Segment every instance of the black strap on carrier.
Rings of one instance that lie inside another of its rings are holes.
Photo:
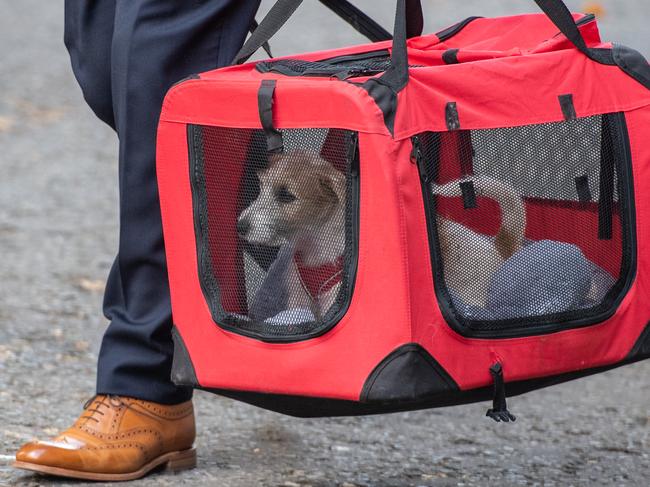
[[[278,0],[267,14],[234,59],[233,64],[241,64],[245,62],[258,50],[266,44],[282,27],[289,19],[303,2],[303,0]],[[373,42],[385,41],[393,38],[389,32],[366,14],[347,0],[321,0],[319,1],[348,23],[360,33]],[[420,0],[406,0],[408,13],[408,37],[414,37],[422,34],[424,19]]]
[[[420,0],[397,0],[397,8],[391,57],[391,66],[380,76],[371,78],[362,86],[376,102],[384,114],[385,123],[389,131],[393,133],[398,94],[409,82],[409,69],[407,45],[407,38],[421,35],[423,27],[423,14]],[[615,45],[613,49],[588,47],[571,13],[562,0],[535,0],[535,2],[560,31],[577,49],[595,62],[608,65],[618,65],[621,69],[650,89],[650,66],[638,52],[622,46]],[[233,64],[241,64],[248,60],[258,49],[267,44],[269,40],[288,20],[302,3],[302,0],[277,0],[266,16],[236,56]],[[319,0],[358,31],[373,41],[387,40],[391,38],[390,34],[377,23],[347,0]],[[457,62],[454,58],[457,53],[447,53],[447,61]],[[443,40],[447,34],[443,31],[437,34]],[[476,17],[467,20],[458,25],[465,25]]]
[[[263,80],[258,92],[258,105],[261,124],[266,136],[268,153],[280,153],[284,151],[284,145],[282,133],[275,127],[273,120],[273,113],[274,95],[276,87],[276,80]]]
[[[487,411],[486,416],[497,422],[512,422],[516,421],[516,417],[509,412],[506,401],[505,382],[503,374],[503,368],[501,363],[497,362],[489,369],[493,379],[494,387],[493,407]]]
[[[270,58],[274,57],[273,56],[269,42],[268,41],[264,43],[261,46],[269,57]],[[250,26],[249,31],[252,35],[256,31],[259,26],[259,25],[256,19],[253,19]]]

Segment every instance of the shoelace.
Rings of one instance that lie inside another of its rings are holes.
[[[115,395],[96,395],[87,400],[83,407],[85,413],[91,413],[82,415],[80,419],[92,420],[96,422],[100,422],[95,416],[95,414],[105,415],[101,410],[101,407],[120,407],[124,404],[121,398]],[[104,402],[108,398],[108,403]]]

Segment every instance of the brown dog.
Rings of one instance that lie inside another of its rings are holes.
[[[287,153],[271,155],[269,166],[258,173],[261,194],[240,215],[237,226],[241,237],[253,244],[273,246],[289,245],[294,249],[295,257],[287,276],[289,293],[288,309],[309,308],[317,318],[326,313],[335,301],[340,286],[343,269],[342,257],[345,249],[345,224],[346,176],[323,158],[305,151],[292,151]]]
[[[463,180],[473,182],[476,195],[492,199],[499,203],[501,210],[501,226],[495,238],[480,234],[461,224],[441,217],[437,218],[439,243],[443,262],[446,285],[452,290],[467,304],[484,307],[486,302],[488,289],[492,276],[504,262],[523,246],[526,226],[526,212],[522,198],[513,187],[503,182],[484,176],[475,176]],[[442,185],[433,186],[433,194],[450,197],[462,197],[460,180]]]

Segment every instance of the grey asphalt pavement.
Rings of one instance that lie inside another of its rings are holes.
[[[93,118],[73,80],[62,42],[62,0],[0,0],[0,485],[79,486],[87,484],[52,480],[9,469],[10,458],[21,443],[36,437],[49,437],[70,424],[94,389],[94,369],[100,339],[106,324],[100,312],[101,292],[117,245],[116,139],[109,129]],[[292,419],[203,393],[197,393],[199,469],[176,475],[156,474],[134,485],[193,485],[314,487],[393,486],[615,485],[648,486],[650,475],[650,361],[512,399],[509,406],[520,419],[512,425],[497,425],[484,417],[488,403],[379,417],[311,420]],[[273,44],[278,55],[344,45],[364,40],[311,0]],[[603,37],[630,45],[650,56],[649,2],[645,0],[603,1]],[[492,16],[536,10],[533,2],[520,0],[425,0],[428,31],[435,31],[470,15]],[[386,25],[390,25],[394,1],[357,1]],[[576,10],[594,2],[568,2]]]

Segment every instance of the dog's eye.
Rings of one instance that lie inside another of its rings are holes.
[[[291,193],[285,185],[275,190],[275,196],[278,202],[285,204],[291,203],[297,199],[296,196]]]

